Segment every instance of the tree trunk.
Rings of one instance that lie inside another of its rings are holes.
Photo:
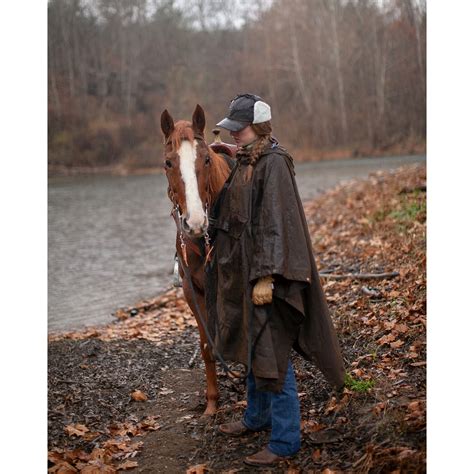
[[[336,70],[336,75],[338,91],[341,127],[342,133],[342,143],[347,143],[348,128],[347,123],[347,117],[345,101],[345,94],[344,81],[342,73],[340,53],[339,32],[338,32],[336,12],[337,2],[333,0],[329,2],[331,13],[331,22],[334,46],[334,55]]]

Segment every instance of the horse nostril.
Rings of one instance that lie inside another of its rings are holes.
[[[182,223],[182,227],[183,225],[184,230],[189,231],[190,229],[190,228],[187,222],[186,218],[183,218]]]

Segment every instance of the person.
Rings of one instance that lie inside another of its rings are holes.
[[[344,367],[339,345],[316,268],[309,231],[294,176],[293,158],[272,134],[271,107],[259,96],[245,92],[231,100],[228,115],[216,125],[228,130],[237,145],[236,163],[211,211],[212,238],[214,253],[206,268],[207,279],[206,304],[208,312],[208,326],[214,342],[214,351],[218,351],[223,359],[243,363],[247,370],[247,407],[241,420],[219,425],[218,430],[225,435],[238,436],[258,431],[271,430],[269,443],[260,451],[243,459],[247,465],[268,466],[295,455],[301,448],[300,411],[295,374],[290,356],[292,348],[305,359],[315,362],[330,383],[339,389],[344,385]]]

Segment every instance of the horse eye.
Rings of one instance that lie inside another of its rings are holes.
[[[167,159],[166,161],[165,159],[165,163],[166,167],[170,168],[172,167],[172,163],[171,161]]]
[[[210,162],[210,157],[208,156],[206,156],[205,163],[207,166]]]

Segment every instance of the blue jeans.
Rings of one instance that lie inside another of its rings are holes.
[[[296,380],[290,359],[283,387],[280,393],[256,390],[255,378],[252,371],[247,378],[247,406],[242,422],[248,428],[257,432],[268,427],[272,427],[268,449],[275,454],[282,456],[290,456],[298,452],[301,446],[300,423],[300,407],[297,393]]]

